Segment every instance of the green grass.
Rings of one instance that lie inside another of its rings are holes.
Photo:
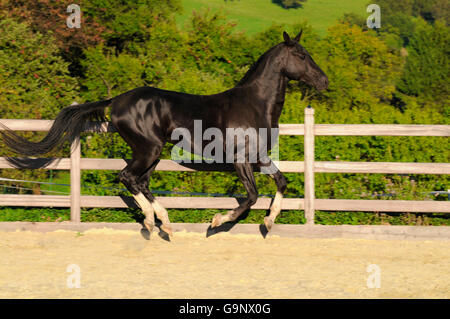
[[[369,16],[366,12],[367,0],[309,0],[304,4],[302,8],[292,9],[285,9],[274,3],[270,0],[236,0],[232,1],[216,0],[182,0],[184,11],[182,15],[178,17],[178,23],[182,26],[186,24],[193,10],[198,10],[204,8],[210,8],[214,11],[220,11],[226,13],[227,17],[237,23],[237,29],[245,31],[248,34],[253,34],[263,30],[273,24],[294,24],[302,21],[307,20],[318,34],[325,35],[327,28],[337,21],[343,14],[352,12],[363,17]]]
[[[43,182],[53,183],[58,184],[70,185],[70,173],[67,171],[53,171],[51,176],[47,180],[43,180]],[[43,193],[47,195],[54,195],[52,194],[50,193],[55,192],[59,192],[62,194],[55,194],[57,193],[53,194],[56,195],[65,195],[61,193],[70,193],[70,186],[56,185],[50,185],[42,184],[40,188]]]

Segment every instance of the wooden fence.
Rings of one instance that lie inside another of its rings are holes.
[[[450,163],[363,162],[325,161],[314,161],[315,136],[450,136],[450,125],[421,125],[339,124],[314,124],[314,110],[306,107],[304,124],[280,124],[280,135],[304,135],[304,161],[279,161],[278,166],[282,172],[305,173],[305,191],[304,198],[284,198],[282,204],[282,210],[304,210],[307,224],[314,224],[314,210],[335,211],[409,212],[450,213],[450,201],[374,200],[315,199],[314,173],[373,173],[396,174],[450,174]],[[32,195],[0,194],[0,206],[66,207],[71,208],[71,221],[80,223],[80,207],[102,207],[115,208],[138,207],[132,198],[121,196],[81,196],[81,170],[122,170],[126,165],[126,161],[122,159],[81,158],[80,144],[74,141],[70,158],[61,158],[45,167],[45,169],[70,170],[71,182],[70,196],[54,195]],[[236,207],[238,199],[225,197],[156,197],[166,208],[191,209],[230,209]],[[218,164],[181,164],[168,160],[161,160],[155,169],[162,171],[185,171],[228,170],[230,166]],[[2,119],[0,122],[15,131],[48,131],[53,121],[47,120],[24,120]],[[86,131],[113,132],[114,130],[110,123],[103,123],[99,129],[95,122],[86,125]],[[258,198],[253,209],[269,209],[271,198]],[[15,168],[6,158],[0,158],[0,168]],[[39,158],[30,164],[30,168],[39,168]]]

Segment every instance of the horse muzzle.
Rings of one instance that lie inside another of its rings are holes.
[[[315,83],[315,88],[320,91],[323,90],[327,89],[329,84],[328,78],[326,76],[324,77],[323,77]]]

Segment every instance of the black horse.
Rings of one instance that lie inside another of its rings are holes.
[[[234,88],[218,94],[201,96],[163,90],[152,87],[139,87],[108,100],[66,107],[57,116],[49,132],[41,141],[36,143],[30,142],[7,129],[0,131],[5,144],[17,153],[29,156],[46,153],[67,140],[71,140],[83,130],[85,122],[91,119],[104,120],[104,108],[111,105],[111,121],[118,132],[131,148],[133,153],[131,161],[119,174],[120,180],[132,194],[146,216],[144,223],[150,232],[154,226],[154,213],[161,220],[164,231],[171,235],[170,221],[166,210],[158,202],[149,190],[149,179],[158,162],[158,158],[166,142],[174,142],[172,134],[174,130],[181,127],[193,133],[195,120],[201,120],[203,129],[215,127],[224,133],[227,128],[267,128],[278,128],[278,122],[284,103],[286,87],[289,80],[299,80],[321,91],[329,86],[327,76],[316,64],[308,53],[299,43],[302,31],[293,39],[284,31],[284,41],[265,52],[250,69]],[[254,177],[254,169],[274,165],[267,157],[264,161],[259,160],[255,163],[247,160],[233,162],[235,169],[248,194],[247,198],[236,208],[225,215],[215,214],[211,227],[218,226],[225,222],[235,220],[255,203],[258,195]],[[270,215],[263,220],[269,231],[281,209],[281,202],[286,186],[286,179],[277,168],[270,175],[276,182],[277,192],[270,209]]]

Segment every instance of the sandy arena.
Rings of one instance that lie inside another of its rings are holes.
[[[0,298],[450,298],[450,242],[428,241],[341,239],[307,239],[270,236],[264,239],[256,235],[234,235],[222,233],[206,238],[204,233],[177,232],[169,243],[154,233],[149,241],[144,239],[139,232],[128,230],[94,229],[80,233],[72,231],[58,231],[43,233],[26,231],[0,232]],[[366,271],[369,264],[378,264],[380,271],[380,288],[368,288],[367,281],[371,273]],[[73,283],[74,273],[67,272],[68,266],[75,264],[80,268],[80,288],[69,288],[67,283]]]

